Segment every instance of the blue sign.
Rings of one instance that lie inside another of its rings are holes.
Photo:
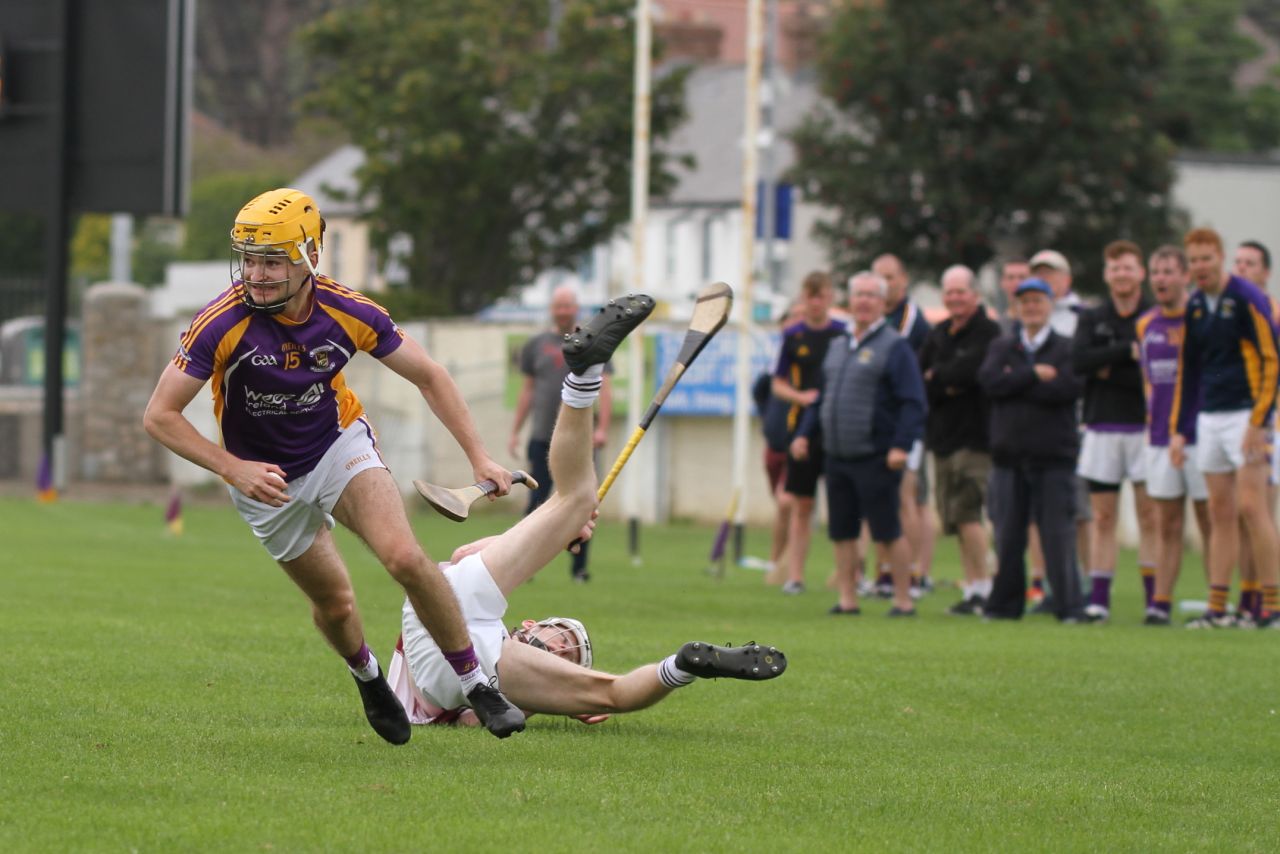
[[[734,413],[738,332],[725,328],[712,340],[683,375],[662,406],[662,415],[726,416]],[[781,338],[779,333],[758,331],[753,337],[748,380],[749,385],[761,372],[771,372],[774,367]],[[685,330],[662,330],[655,335],[657,368],[655,382],[660,382],[674,364],[685,336]],[[750,395],[750,386],[745,392]]]
[[[774,185],[774,237],[783,240],[790,240],[792,227],[793,187],[790,183],[781,182]],[[756,222],[755,235],[757,239],[763,239],[765,235],[764,219],[765,181],[758,181],[756,197]]]

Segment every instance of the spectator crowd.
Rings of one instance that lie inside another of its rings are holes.
[[[933,328],[908,294],[909,275],[900,258],[886,253],[849,279],[845,295],[821,271],[808,275],[783,326],[781,349],[762,406],[767,468],[778,507],[770,576],[790,596],[806,591],[806,564],[819,481],[825,483],[827,530],[835,555],[833,615],[856,616],[868,595],[891,599],[890,618],[914,618],[917,598],[932,589],[930,570],[936,536],[955,536],[962,565],[961,596],[949,613],[1018,620],[1028,610],[1050,613],[1063,623],[1104,622],[1111,618],[1113,583],[1141,582],[1147,625],[1170,625],[1189,508],[1199,530],[1208,594],[1205,610],[1187,623],[1188,628],[1280,627],[1277,598],[1280,562],[1274,507],[1280,462],[1271,442],[1280,363],[1277,353],[1280,308],[1266,293],[1271,258],[1265,246],[1251,240],[1236,248],[1230,268],[1221,236],[1206,227],[1149,254],[1128,240],[1116,240],[1102,249],[1104,295],[1086,302],[1073,289],[1071,263],[1052,248],[1000,264],[1001,312],[983,304],[973,269],[955,264],[940,279],[945,316]],[[1138,536],[1136,567],[1121,566],[1117,535],[1122,485],[1130,483]],[[1238,573],[1239,599],[1228,602]],[[835,307],[847,295],[847,312]]]

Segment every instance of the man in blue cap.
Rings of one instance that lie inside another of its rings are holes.
[[[1054,594],[1054,612],[1060,621],[1077,622],[1081,615],[1081,585],[1075,562],[1075,468],[1079,445],[1077,403],[1083,385],[1072,369],[1072,341],[1049,327],[1054,301],[1053,288],[1041,278],[1027,278],[1015,290],[1021,329],[992,343],[977,376],[990,401],[990,448],[994,465],[989,505],[996,510],[997,572],[983,615],[992,619],[1019,619],[1024,612],[1026,593],[1025,555],[1029,522],[1037,524],[1044,554],[1046,574]]]

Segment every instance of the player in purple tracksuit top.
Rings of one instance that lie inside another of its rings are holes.
[[[367,646],[348,572],[329,531],[337,520],[361,537],[403,589],[457,674],[468,703],[493,734],[503,737],[524,729],[524,716],[493,686],[477,658],[451,587],[414,538],[398,488],[379,455],[374,432],[356,395],[346,385],[341,369],[362,350],[414,384],[469,458],[478,480],[493,479],[502,495],[510,488],[510,474],[489,458],[460,392],[448,373],[398,328],[381,305],[316,273],[325,225],[311,197],[287,187],[261,194],[241,209],[231,233],[235,262],[231,286],[201,311],[182,335],[176,353],[157,384],[143,421],[149,433],[172,451],[224,478],[235,506],[267,550],[311,601],[314,623],[352,671],[370,724],[385,740],[400,745],[411,737],[408,719]],[[207,382],[211,385],[222,446],[202,437],[181,412]]]
[[[1150,280],[1157,305],[1140,317],[1136,326],[1147,412],[1145,459],[1147,491],[1155,506],[1157,548],[1155,590],[1144,621],[1148,625],[1169,625],[1172,594],[1180,569],[1183,550],[1184,498],[1191,498],[1206,555],[1209,541],[1209,521],[1205,481],[1194,459],[1194,423],[1189,427],[1187,457],[1181,470],[1172,465],[1169,454],[1170,424],[1181,368],[1182,346],[1185,334],[1185,314],[1189,277],[1186,257],[1180,248],[1168,244],[1154,251],[1149,262]]]

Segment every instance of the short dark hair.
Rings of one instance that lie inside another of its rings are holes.
[[[815,271],[808,274],[802,282],[801,291],[805,296],[815,296],[826,290],[832,290],[833,284],[828,273],[821,271]]]
[[[1188,269],[1188,264],[1186,256],[1184,252],[1180,247],[1170,244],[1166,244],[1157,248],[1150,257],[1149,266],[1154,266],[1158,260],[1168,258],[1174,260],[1181,272],[1185,273]]]
[[[1262,262],[1265,269],[1271,270],[1271,256],[1267,247],[1260,242],[1255,240],[1246,240],[1240,244],[1240,248],[1250,248],[1258,251],[1262,257]]]
[[[1132,255],[1136,257],[1141,265],[1143,257],[1140,247],[1134,242],[1127,240],[1117,240],[1108,244],[1104,249],[1104,259],[1108,261],[1127,255]]]

